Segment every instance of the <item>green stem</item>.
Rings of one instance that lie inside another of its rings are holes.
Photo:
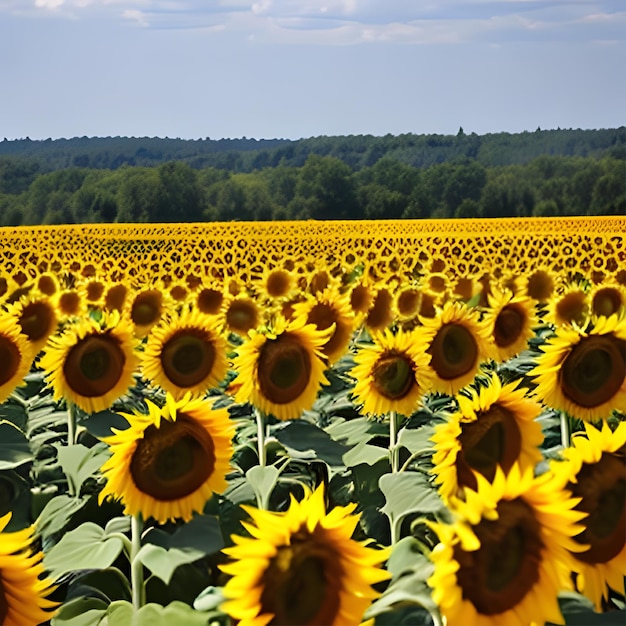
[[[566,448],[570,447],[570,430],[569,417],[565,412],[561,412],[560,415],[561,435],[561,439],[563,447]]]
[[[263,467],[266,465],[265,435],[265,425],[263,415],[261,411],[255,408],[254,411],[256,419],[257,425],[257,445],[258,449],[259,465]]]
[[[67,402],[67,440],[68,446],[74,445],[76,440],[77,406],[72,402]]]
[[[397,428],[398,426],[397,415],[395,411],[391,411],[389,415],[390,426],[389,445],[390,464],[392,473],[398,472],[399,457],[398,455],[397,434]]]
[[[144,592],[143,565],[137,556],[141,547],[141,536],[143,525],[141,514],[131,516],[131,553],[130,557],[131,571],[132,604],[135,612],[139,610],[145,602]]]

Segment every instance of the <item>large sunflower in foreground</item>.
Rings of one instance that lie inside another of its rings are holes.
[[[297,318],[289,323],[277,316],[271,327],[257,331],[251,331],[248,339],[239,347],[237,356],[233,362],[233,368],[238,374],[235,384],[239,384],[235,397],[236,401],[242,403],[249,402],[266,413],[270,413],[279,419],[286,420],[298,418],[304,410],[311,408],[321,385],[327,383],[324,373],[326,367],[322,349],[332,331],[332,327],[321,332],[311,324],[307,325],[304,319]]]
[[[120,499],[124,506],[124,513],[132,515],[141,514],[144,519],[153,518],[159,523],[179,519],[190,521],[194,512],[200,512],[213,493],[221,493],[227,486],[226,478],[233,450],[231,442],[233,430],[227,409],[214,409],[209,401],[186,397],[177,403],[169,393],[162,408],[147,400],[148,413],[121,414],[129,420],[129,429],[116,431],[114,435],[104,439],[113,455],[100,468],[108,481],[98,497],[100,502],[109,497]]]
[[[525,388],[516,389],[516,382],[503,386],[498,376],[493,374],[487,387],[482,386],[477,390],[467,388],[466,392],[456,395],[459,410],[444,423],[437,426],[432,439],[435,445],[433,473],[443,499],[449,501],[462,497],[465,488],[477,489],[477,473],[492,481],[499,466],[507,474],[516,463],[523,471],[533,468],[543,458],[539,447],[543,440],[542,428],[536,420],[541,411],[541,404],[527,398]]]
[[[4,313],[0,315],[0,404],[8,397],[16,387],[22,384],[24,376],[29,372],[34,356],[32,347],[13,316]]]
[[[530,298],[520,295],[515,295],[510,291],[494,290],[489,298],[489,308],[484,317],[484,322],[489,329],[493,343],[492,350],[494,358],[497,362],[503,362],[516,355],[527,347],[527,342],[535,334],[533,329],[536,324],[536,319],[534,311],[535,304]]]
[[[184,309],[180,314],[167,319],[158,324],[150,333],[141,357],[143,376],[154,384],[160,386],[178,399],[189,392],[195,395],[202,395],[209,389],[218,385],[226,375],[228,365],[226,355],[226,342],[220,334],[220,327],[217,318],[211,318],[194,310]]]
[[[428,582],[447,626],[490,626],[542,624],[546,622],[563,623],[557,597],[560,591],[571,587],[570,573],[572,562],[570,549],[578,547],[572,537],[581,530],[577,523],[585,515],[573,509],[575,502],[549,472],[534,479],[532,468],[522,473],[515,464],[507,476],[498,468],[492,484],[479,475],[476,491],[466,490],[467,501],[458,503],[455,513],[457,518],[453,524],[431,524],[441,541],[430,553],[435,569]]]
[[[32,527],[16,532],[6,533],[2,532],[10,521],[11,512],[0,519],[0,623],[4,626],[35,626],[49,621],[57,604],[46,597],[54,590],[51,581],[43,576],[44,570],[42,563],[43,553],[32,551],[33,531]]]
[[[305,301],[293,305],[294,315],[304,317],[308,324],[313,324],[320,330],[326,330],[332,326],[333,330],[327,341],[322,348],[322,351],[327,358],[329,364],[334,363],[345,354],[347,348],[356,325],[356,318],[350,306],[348,297],[340,294],[336,288],[328,288],[323,291],[316,293],[315,297],[308,297]]]
[[[557,329],[556,333],[542,348],[543,354],[537,358],[535,368],[529,372],[537,386],[535,393],[548,406],[565,411],[573,417],[590,421],[608,418],[614,410],[623,410],[626,405],[626,318],[615,315],[608,318],[598,318],[584,330],[564,327]]]
[[[227,600],[221,607],[241,626],[265,626],[269,624],[300,626],[352,626],[360,623],[363,613],[378,594],[370,585],[389,579],[389,574],[379,566],[389,555],[387,550],[375,550],[351,538],[360,516],[352,514],[357,504],[335,508],[326,514],[323,486],[319,487],[300,502],[292,497],[289,510],[284,513],[268,512],[244,505],[253,522],[242,522],[252,538],[232,536],[235,545],[223,551],[235,561],[219,567],[232,577],[222,590]]]
[[[398,331],[395,335],[388,329],[373,336],[374,343],[370,345],[361,345],[354,358],[356,365],[349,373],[356,381],[353,393],[358,403],[363,405],[363,412],[380,416],[394,411],[402,415],[409,416],[419,407],[425,394],[429,391],[433,375],[429,367],[430,356],[426,351],[423,333],[419,327],[411,331]]]
[[[49,383],[53,387],[55,401],[63,398],[72,402],[86,412],[91,413],[105,410],[131,387],[134,381],[133,375],[138,363],[131,324],[117,313],[104,314],[97,320],[90,317],[67,328],[62,335],[52,337],[40,362]]]
[[[433,390],[452,395],[473,380],[479,369],[480,364],[489,357],[489,327],[479,320],[478,310],[471,309],[461,303],[449,301],[439,310],[435,318],[421,318],[426,336],[427,351],[431,356],[430,366],[433,372]]]
[[[586,529],[573,539],[588,547],[585,551],[575,553],[574,570],[578,573],[576,584],[579,590],[593,602],[597,610],[601,610],[602,598],[608,599],[609,587],[624,595],[624,578],[626,574],[626,475],[625,466],[626,422],[621,422],[613,433],[607,423],[603,422],[601,430],[589,424],[585,423],[585,433],[576,433],[572,438],[572,446],[562,451],[566,461],[552,461],[551,469],[562,481],[563,486],[572,492],[573,497],[582,498],[576,509],[589,515],[582,522]]]

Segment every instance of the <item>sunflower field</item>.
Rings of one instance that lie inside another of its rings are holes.
[[[626,219],[617,217],[547,219],[290,222],[25,227],[0,229],[0,624],[20,626],[321,625],[499,626],[624,624],[626,560]]]

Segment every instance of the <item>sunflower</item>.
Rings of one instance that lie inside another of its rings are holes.
[[[394,321],[393,298],[391,292],[387,288],[381,287],[376,292],[371,305],[364,319],[364,325],[372,332],[382,331],[390,325]]]
[[[447,501],[462,496],[465,488],[476,489],[478,473],[488,480],[493,480],[498,466],[507,474],[515,463],[524,471],[535,466],[543,458],[539,447],[543,441],[542,427],[536,420],[542,409],[540,404],[526,397],[526,389],[516,389],[516,382],[503,385],[497,375],[493,374],[486,387],[482,386],[477,390],[468,387],[464,392],[456,396],[459,408],[446,422],[436,426],[432,440],[435,445],[433,473],[443,499]]]
[[[261,312],[255,301],[244,292],[234,296],[230,295],[226,298],[222,306],[221,313],[221,317],[223,321],[223,325],[227,330],[245,338],[249,331],[256,329],[262,322]]]
[[[405,323],[414,320],[419,315],[422,299],[422,291],[416,286],[409,283],[401,286],[396,292],[394,296],[395,304],[395,309],[398,321]]]
[[[33,349],[14,317],[5,313],[0,313],[0,403],[4,402],[16,387],[22,384],[24,376],[29,372],[34,356]]]
[[[572,438],[572,446],[562,451],[566,461],[551,461],[551,469],[562,481],[563,486],[571,491],[573,496],[581,499],[576,509],[589,515],[582,521],[586,530],[573,538],[588,548],[584,551],[575,553],[574,571],[578,572],[576,584],[580,591],[593,602],[597,610],[601,610],[602,599],[608,599],[609,587],[624,596],[624,577],[626,573],[626,479],[625,466],[626,422],[621,422],[613,433],[607,423],[603,422],[600,430],[589,424],[585,423],[585,433],[576,433]]]
[[[125,514],[136,515],[141,514],[144,519],[153,518],[159,523],[181,519],[188,522],[195,512],[201,512],[213,493],[221,493],[227,486],[226,478],[233,450],[231,441],[233,430],[227,409],[214,409],[209,401],[187,397],[178,402],[169,393],[162,408],[147,400],[148,413],[121,414],[129,420],[130,427],[104,439],[113,455],[101,467],[107,482],[99,496],[100,504],[108,497],[122,500]]]
[[[215,315],[219,314],[224,298],[224,291],[221,283],[216,282],[214,283],[200,285],[195,295],[195,307],[202,313],[209,315]]]
[[[306,319],[307,324],[314,324],[318,330],[325,330],[333,326],[332,334],[322,348],[322,351],[327,358],[329,364],[334,363],[345,354],[356,325],[355,315],[350,307],[347,296],[342,296],[337,289],[332,287],[316,293],[315,297],[309,297],[304,301],[293,306],[294,316],[301,316]]]
[[[133,323],[135,336],[139,338],[143,338],[149,333],[151,328],[159,322],[163,316],[170,308],[170,304],[169,300],[162,291],[156,288],[147,288],[132,295],[129,304],[129,316],[132,323]]]
[[[534,312],[534,303],[530,298],[520,295],[515,296],[511,291],[504,291],[494,290],[489,298],[489,308],[484,317],[484,322],[488,327],[493,341],[492,350],[494,358],[497,362],[503,362],[516,355],[527,347],[528,340],[535,335],[533,329],[537,322]]]
[[[590,306],[593,315],[609,317],[614,314],[623,315],[626,311],[626,288],[618,283],[606,281],[594,287],[589,294]]]
[[[85,411],[91,413],[107,409],[117,399],[125,393],[134,382],[133,374],[138,363],[131,325],[116,312],[103,314],[99,320],[90,317],[69,327],[62,335],[51,338],[40,362],[49,383],[53,388],[55,401],[64,398],[72,402]]]
[[[80,291],[70,288],[61,291],[56,297],[57,308],[59,312],[61,323],[72,318],[81,318],[86,314],[87,310],[86,302],[82,299]]]
[[[279,267],[273,268],[266,268],[260,278],[257,288],[259,294],[263,299],[271,301],[293,297],[294,293],[295,282],[291,272]]]
[[[467,490],[467,501],[458,503],[453,524],[431,524],[440,540],[429,556],[434,564],[434,572],[427,582],[433,590],[432,597],[439,607],[447,626],[489,626],[542,624],[546,622],[563,623],[557,597],[561,590],[571,588],[569,576],[573,560],[569,550],[577,546],[572,537],[581,529],[576,523],[585,515],[573,509],[576,502],[548,472],[534,479],[532,469],[522,472],[515,464],[507,476],[498,468],[491,485],[482,475],[477,478],[477,491]]]
[[[121,312],[124,310],[124,306],[129,295],[130,290],[126,284],[121,282],[119,283],[112,283],[108,285],[104,296],[103,307],[105,310],[110,311],[116,310]]]
[[[419,407],[425,394],[429,390],[432,378],[432,373],[429,367],[430,356],[427,352],[422,331],[419,327],[410,331],[398,331],[395,335],[388,329],[381,333],[374,334],[374,344],[361,346],[355,357],[356,366],[349,373],[356,381],[353,393],[358,403],[363,405],[363,412],[380,416],[394,411],[402,415],[409,416]]]
[[[7,513],[0,521],[0,623],[6,626],[36,626],[42,623],[47,623],[53,615],[53,610],[58,604],[46,598],[55,590],[51,581],[44,577],[44,568],[42,564],[43,553],[31,550],[35,528],[31,527],[15,532],[7,533],[3,532],[10,520],[12,513]]]
[[[547,302],[552,295],[555,288],[556,277],[549,271],[544,269],[536,269],[528,278],[523,290],[524,294],[538,302]]]
[[[222,551],[235,561],[220,566],[221,570],[232,576],[223,589],[226,602],[220,607],[242,626],[264,626],[271,624],[302,626],[352,626],[359,623],[364,612],[379,594],[370,586],[391,577],[380,565],[389,557],[389,550],[377,550],[351,538],[361,516],[353,514],[356,504],[336,507],[327,514],[324,499],[324,489],[321,485],[311,494],[307,489],[304,499],[299,503],[292,495],[289,510],[283,513],[268,512],[248,506],[242,506],[253,520],[242,524],[252,537],[231,536],[235,545]]]
[[[202,395],[209,389],[218,385],[226,375],[228,365],[226,355],[226,343],[219,333],[219,325],[217,321],[194,310],[184,309],[181,313],[159,323],[149,334],[141,360],[142,373],[145,378],[169,392],[178,400],[188,391],[193,395]]]
[[[572,325],[583,326],[589,315],[589,307],[588,296],[584,286],[577,283],[573,283],[566,286],[562,292],[553,295],[549,300],[545,318],[545,320],[558,328],[563,325],[572,326]]]
[[[307,325],[304,319],[297,318],[289,322],[278,316],[270,328],[250,332],[249,339],[239,347],[237,356],[233,362],[233,368],[239,373],[235,383],[241,382],[235,397],[236,401],[242,403],[249,402],[266,413],[270,413],[280,420],[286,420],[299,418],[303,410],[310,409],[314,402],[321,385],[327,383],[324,373],[325,362],[322,350],[332,331],[332,327],[320,332],[313,324]]]
[[[449,301],[439,310],[434,318],[421,318],[426,335],[427,352],[431,355],[430,367],[434,373],[433,390],[452,395],[473,380],[479,369],[480,364],[487,359],[489,352],[489,327],[479,321],[479,313],[461,303]]]
[[[593,325],[588,324],[585,329],[563,327],[556,330],[556,334],[542,347],[543,354],[537,358],[535,368],[529,372],[537,384],[536,393],[546,405],[566,412],[572,416],[589,421],[608,418],[614,409],[623,410],[626,405],[626,319],[614,315],[608,318],[598,318]]]
[[[26,336],[33,349],[35,356],[42,349],[51,335],[56,331],[59,319],[54,299],[32,289],[29,294],[22,297],[7,309],[15,317],[21,329],[22,334]]]

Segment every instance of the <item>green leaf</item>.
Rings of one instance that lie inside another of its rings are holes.
[[[280,470],[273,464],[268,466],[255,466],[249,469],[246,473],[246,478],[250,484],[257,498],[257,502],[261,508],[265,508],[269,501],[272,492],[278,481],[282,468]]]
[[[62,531],[67,525],[75,513],[81,509],[88,501],[88,498],[81,499],[69,496],[66,494],[61,494],[49,500],[40,514],[37,521],[36,528],[37,534],[45,537]]]
[[[175,601],[164,607],[153,603],[145,605],[141,608],[134,617],[132,621],[132,626],[170,626],[175,625],[196,626],[207,626],[212,615],[203,612],[197,611],[183,602]],[[128,626],[129,622],[116,622],[110,621],[108,626]]]
[[[25,463],[33,461],[33,457],[27,437],[12,422],[4,421],[0,421],[0,470],[13,469]]]
[[[412,513],[430,513],[438,511],[444,507],[439,495],[423,474],[416,472],[402,472],[382,475],[379,481],[379,486],[385,497],[387,503],[381,510],[389,519],[393,529],[395,525],[396,532],[395,537],[399,537],[399,530],[403,518]]]
[[[209,611],[217,609],[225,599],[222,592],[222,588],[213,586],[211,585],[203,590],[194,601],[193,608],[199,611]]]
[[[106,612],[107,608],[107,603],[98,598],[80,597],[69,601],[63,604],[59,609],[51,621],[51,626],[98,626]]]
[[[80,444],[58,447],[58,460],[70,484],[71,494],[78,495],[85,480],[95,474],[109,457],[108,446],[103,443],[90,448],[88,448]]]
[[[375,436],[375,433],[370,432],[370,427],[373,422],[365,418],[357,418],[349,420],[339,420],[324,429],[335,441],[348,446],[354,446],[363,442],[367,442]]]
[[[54,546],[44,557],[44,568],[50,571],[50,576],[55,580],[73,571],[87,569],[103,569],[112,565],[123,549],[123,540],[118,536],[108,537],[103,529],[93,522],[87,522],[63,536],[59,543]]]
[[[626,611],[622,610],[618,611],[611,611],[603,613],[596,613],[592,602],[583,595],[573,592],[561,592],[558,599],[560,607],[566,626],[612,626],[626,623]],[[550,623],[546,626],[555,626]]]
[[[388,449],[362,442],[351,449],[343,455],[343,462],[346,467],[352,467],[361,463],[365,463],[371,466],[378,462],[380,460],[389,456],[389,452]]]
[[[191,563],[205,557],[204,553],[194,548],[188,548],[184,550],[175,548],[167,549],[154,544],[146,544],[141,547],[136,557],[156,576],[168,585],[176,568],[183,564]]]
[[[128,421],[120,414],[109,410],[105,410],[86,416],[80,418],[80,423],[89,433],[98,438],[104,438],[114,434],[113,429],[122,430],[126,430],[129,426]]]
[[[428,579],[433,571],[433,566],[430,560],[423,554],[421,543],[411,536],[407,536],[402,539],[394,546],[387,564],[387,569],[395,579],[408,572],[412,572],[423,576],[424,581]]]
[[[423,426],[416,429],[403,428],[399,433],[398,444],[405,447],[412,453],[424,452],[425,453],[430,451],[433,449],[434,445],[430,439],[432,437],[434,430],[432,426]]]
[[[301,420],[278,424],[273,430],[273,433],[280,443],[287,447],[301,452],[313,450],[317,457],[332,466],[343,466],[342,458],[349,448],[333,440],[328,433],[311,423]]]
[[[118,569],[113,567],[100,570],[95,570],[86,573],[71,581],[71,596],[77,596],[99,598],[108,603],[117,600],[131,600],[131,587],[127,577]]]

